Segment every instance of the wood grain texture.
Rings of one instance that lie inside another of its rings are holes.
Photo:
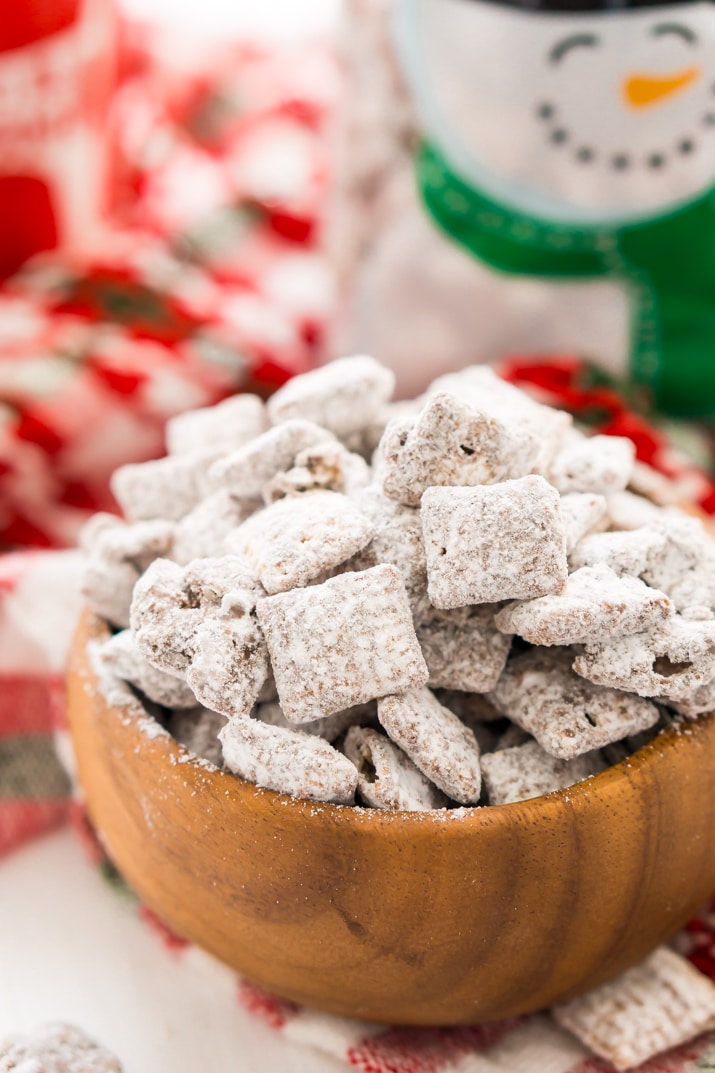
[[[80,776],[91,817],[117,866],[137,893],[168,925],[253,980],[280,995],[337,1014],[393,1023],[441,1025],[478,1022],[532,1011],[573,996],[629,967],[682,926],[715,890],[715,715],[666,732],[630,759],[580,785],[535,800],[496,807],[426,814],[390,813],[303,802],[256,787],[193,760],[168,734],[150,737],[139,704],[111,708],[99,689],[88,659],[88,643],[102,635],[103,626],[87,612],[75,637],[69,681],[69,711]]]

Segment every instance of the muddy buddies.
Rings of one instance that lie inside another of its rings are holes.
[[[623,757],[675,717],[694,717],[715,705],[715,543],[699,520],[671,507],[660,508],[633,491],[634,449],[625,438],[583,435],[566,414],[542,405],[481,366],[441,377],[417,400],[394,402],[392,373],[367,355],[343,359],[290,381],[266,403],[247,395],[170,421],[165,459],[118,469],[112,484],[127,521],[100,514],[85,529],[85,597],[115,633],[95,655],[103,671],[128,682],[176,737],[201,756],[263,787],[318,801],[413,810],[511,803],[569,786]]]
[[[626,758],[667,725],[715,709],[715,542],[698,518],[645,499],[630,440],[583,434],[566,414],[543,405],[479,366],[439,378],[418,400],[394,402],[392,374],[371,357],[345,358],[291,381],[266,403],[250,395],[176,418],[167,427],[167,458],[117,470],[113,486],[126,520],[98,515],[84,529],[86,600],[111,629],[111,638],[96,645],[92,659],[108,694],[121,679],[144,701],[151,727],[157,719],[191,755],[262,787],[304,799],[366,809],[425,811],[506,806],[571,786]],[[715,987],[672,951],[662,949],[624,976],[554,1012],[559,1022],[620,1069],[715,1025]]]

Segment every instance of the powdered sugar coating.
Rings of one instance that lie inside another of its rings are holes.
[[[571,670],[569,651],[532,649],[511,659],[490,697],[497,708],[534,737],[545,751],[557,758],[568,760],[655,725],[660,715],[654,704],[625,692],[600,688],[582,679]]]
[[[495,617],[496,626],[509,634],[517,634],[534,645],[550,646],[593,643],[613,637],[624,637],[655,628],[676,612],[673,605],[665,594],[649,587],[636,577],[619,577],[605,564],[584,567],[569,575],[565,589],[561,594],[541,597],[534,600],[512,603],[498,612]]]
[[[420,512],[414,508],[404,506],[384,496],[376,485],[372,485],[352,497],[355,504],[373,525],[373,537],[369,544],[350,560],[349,568],[358,571],[382,564],[392,564],[400,570],[415,621],[431,611],[432,607],[427,594],[427,573]]]
[[[126,629],[114,635],[104,642],[98,650],[97,657],[101,665],[119,678],[131,684],[156,704],[173,709],[183,709],[196,708],[196,699],[192,691],[181,678],[156,668],[146,661],[139,652],[130,630]]]
[[[110,483],[111,489],[125,516],[131,521],[154,519],[178,520],[191,511],[210,490],[208,475],[210,468],[218,456],[214,449],[171,456],[152,461],[121,466],[113,473]]]
[[[0,1042],[0,1073],[122,1073],[123,1067],[117,1058],[76,1026],[59,1023],[47,1023],[31,1034],[12,1036]]]
[[[358,792],[361,800],[375,808],[421,811],[444,807],[446,800],[440,792],[392,741],[377,731],[356,726],[350,729],[345,740],[344,752],[358,770]]]
[[[382,565],[357,573],[346,573],[317,585],[264,598],[257,603],[257,616],[268,646],[282,709],[289,720],[299,723],[326,716],[390,693],[403,691],[427,682],[428,671],[416,638],[406,594],[399,571],[394,566]]]
[[[628,530],[640,528],[661,516],[663,510],[648,499],[629,490],[615,492],[609,492],[606,496],[610,529],[619,530]]]
[[[511,644],[511,636],[497,628],[494,618],[495,606],[483,604],[446,611],[433,609],[431,613],[415,623],[416,634],[429,670],[428,685],[432,688],[445,688],[473,693],[486,693],[494,687],[505,665]]]
[[[264,488],[264,499],[267,504],[285,496],[302,494],[309,491],[324,489],[351,495],[368,486],[371,480],[371,471],[369,465],[360,455],[350,451],[338,441],[332,439],[299,452],[295,457],[295,465],[287,471],[278,473]]]
[[[183,569],[169,560],[156,560],[136,585],[131,610],[132,631],[139,651],[154,666],[171,673],[184,676],[197,699],[210,709],[228,715],[249,713],[268,675],[268,654],[254,615],[257,600],[263,595],[263,590],[241,559],[226,556],[215,559],[196,560]]]
[[[663,515],[651,524],[651,530],[664,538],[664,543],[652,557],[643,573],[643,577],[649,584],[662,589],[672,598],[679,611],[692,606],[704,605],[715,609],[715,542],[705,529],[700,519],[673,512]]]
[[[299,496],[281,499],[255,514],[225,539],[228,551],[245,558],[269,595],[279,593],[306,584],[345,561],[368,544],[373,535],[373,526],[345,495],[330,491],[316,491]]]
[[[533,473],[546,474],[552,461],[560,449],[572,426],[571,415],[537,402],[524,392],[501,379],[486,365],[475,365],[437,378],[428,389],[428,395],[444,392],[451,394],[477,410],[485,412],[501,420],[508,414],[510,426],[521,430],[532,436],[537,446],[537,451],[533,465]]]
[[[491,486],[471,488],[428,488],[422,497],[422,520],[428,578],[428,594],[435,607],[447,609],[508,599],[529,599],[563,591],[568,574],[565,533],[560,514],[558,493],[540,475],[527,477]]]
[[[668,701],[676,712],[689,718],[695,718],[702,714],[715,711],[715,677],[708,682],[700,686],[687,698],[677,702]]]
[[[715,679],[715,620],[690,620],[676,614],[657,629],[631,637],[589,645],[575,658],[573,666],[575,671],[592,682],[631,691],[645,697],[659,697],[674,701],[687,701],[701,687]]]
[[[627,1070],[691,1039],[715,1025],[715,984],[688,961],[667,947],[660,947],[636,966],[615,979],[566,1004],[555,1008],[553,1015],[558,1024],[578,1037],[582,1043],[619,1070]]]
[[[569,440],[554,460],[548,474],[549,480],[561,493],[580,492],[604,493],[625,490],[632,475],[635,458],[635,448],[632,441],[623,437],[597,435],[588,438],[572,430]]]
[[[342,440],[369,428],[375,416],[390,399],[394,390],[395,378],[393,373],[369,356],[354,356],[333,361],[323,367],[289,381],[272,396],[268,403],[268,410],[271,421],[276,424],[296,418],[312,421],[328,429]]]
[[[602,770],[605,764],[599,753],[587,753],[569,760],[558,759],[545,752],[537,741],[528,741],[523,744],[502,749],[482,756],[481,763],[483,777],[491,805],[500,805],[533,798],[550,792],[568,787]]]
[[[480,750],[473,732],[462,723],[456,715],[441,705],[428,688],[410,690],[401,695],[385,696],[378,701],[378,719],[391,739],[400,747],[427,778],[452,799],[464,805],[475,804],[479,801],[481,787]]]
[[[530,472],[536,456],[536,444],[534,439],[517,428],[512,429],[494,416],[475,410],[450,394],[443,392],[431,396],[415,419],[398,419],[387,425],[380,444],[381,465],[380,474],[384,494],[406,505],[418,506],[425,488],[432,486],[470,486],[495,483],[502,480],[524,476]]]
[[[224,763],[234,773],[258,785],[304,799],[345,804],[353,804],[358,778],[357,769],[349,760],[321,738],[298,731],[276,727],[251,719],[234,717],[220,732]]]
[[[80,538],[82,546],[87,552],[81,590],[84,597],[95,612],[117,627],[129,626],[129,612],[134,586],[138,578],[155,558],[168,554],[173,545],[173,525],[169,522],[157,520],[128,525],[112,515],[98,513],[84,527]]]
[[[566,536],[567,552],[570,554],[580,541],[595,528],[607,524],[607,501],[604,496],[594,493],[567,493],[561,497],[560,508]]]
[[[245,393],[233,396],[213,406],[194,410],[169,418],[165,431],[168,454],[180,454],[214,449],[226,452],[235,450],[259,435],[269,427],[265,404],[257,395]]]
[[[261,500],[266,486],[278,473],[291,469],[298,454],[304,450],[324,443],[333,437],[331,433],[313,422],[302,420],[292,420],[275,428],[271,428],[242,447],[215,462],[210,471],[210,480],[214,488],[226,488],[235,498],[247,500]]]
[[[666,544],[665,537],[650,526],[645,526],[631,531],[598,533],[585,537],[576,547],[570,555],[569,560],[572,570],[604,564],[617,574],[638,577],[647,573],[656,560],[661,556]]]
[[[206,497],[191,511],[175,524],[171,559],[184,566],[196,558],[210,558],[218,556],[224,552],[224,538],[246,520],[256,508],[257,503],[237,499],[226,490],[221,490]]]
[[[229,610],[224,610],[200,623],[193,636],[194,654],[186,673],[186,680],[198,700],[205,706],[226,716],[238,716],[249,715],[267,678],[269,669],[268,653],[260,630],[251,612],[239,607],[238,602],[234,602]]]

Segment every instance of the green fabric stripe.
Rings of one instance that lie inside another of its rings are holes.
[[[3,798],[34,800],[39,799],[62,799],[69,796],[71,789],[70,780],[60,764],[55,751],[52,736],[28,735],[0,739],[0,805]]]

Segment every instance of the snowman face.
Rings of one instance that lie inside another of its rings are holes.
[[[398,0],[395,24],[400,50],[425,129],[461,177],[497,199],[547,219],[589,223],[625,221],[656,215],[691,199],[715,184],[715,4],[706,2],[578,13],[530,12],[480,0]]]

